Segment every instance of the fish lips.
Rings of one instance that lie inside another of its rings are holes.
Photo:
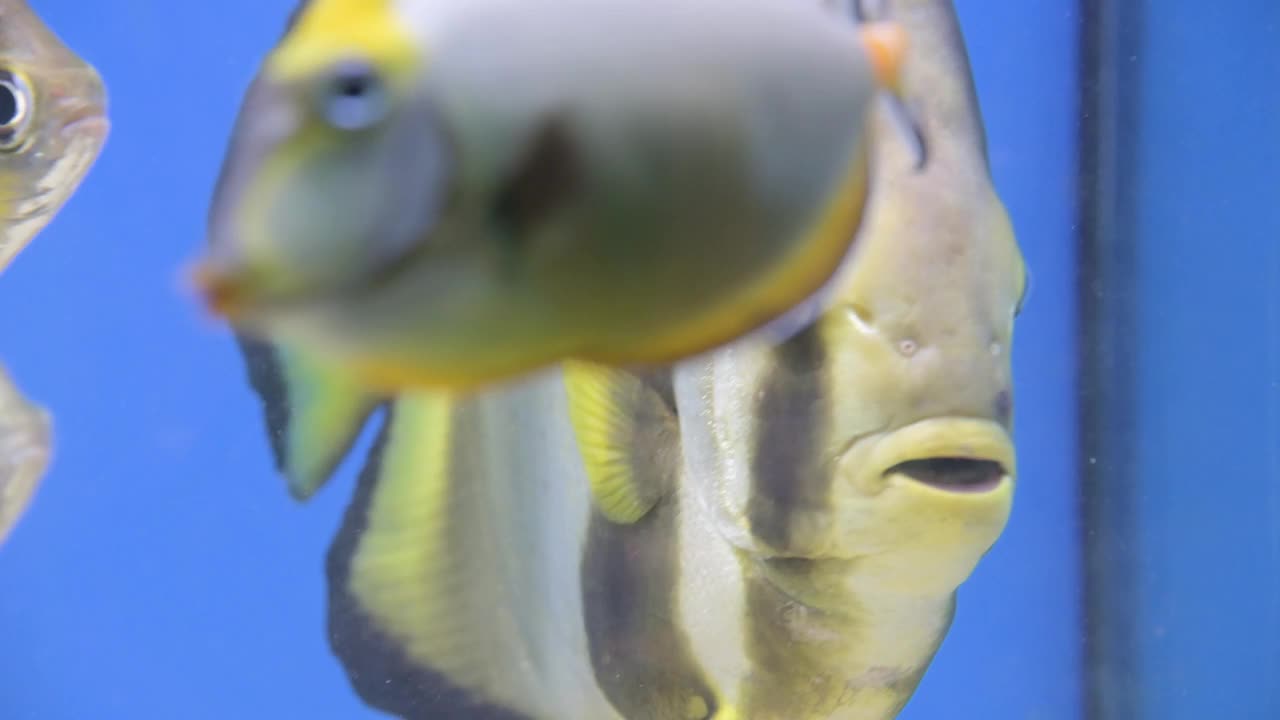
[[[837,474],[853,491],[839,496],[837,516],[843,519],[841,532],[835,536],[833,551],[840,556],[859,559],[862,581],[899,592],[939,595],[952,592],[966,579],[1003,532],[1011,514],[1016,473],[1014,445],[1005,426],[988,419],[943,416],[926,419],[857,441],[838,461]]]
[[[1014,481],[1016,466],[1014,446],[1006,429],[998,423],[985,419],[954,417],[937,417],[923,420],[877,437],[868,454],[857,443],[841,460],[845,476],[868,495],[876,495],[890,485],[913,484],[937,493],[981,495],[995,492]]]

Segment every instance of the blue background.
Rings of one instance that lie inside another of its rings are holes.
[[[293,0],[221,0],[214,2],[44,0],[35,9],[108,78],[114,127],[105,152],[80,192],[0,281],[0,355],[25,391],[56,413],[56,461],[30,512],[0,554],[0,720],[114,720],[262,718],[374,718],[350,690],[325,641],[323,557],[351,490],[352,461],[333,485],[304,507],[292,502],[272,470],[257,408],[230,337],[182,293],[177,272],[202,244],[206,205],[235,110],[260,57],[277,38]],[[1141,291],[1149,296],[1141,396],[1151,429],[1141,482],[1148,504],[1135,530],[1154,536],[1144,581],[1152,612],[1182,627],[1150,647],[1152,718],[1267,717],[1242,710],[1277,674],[1276,626],[1280,467],[1277,461],[1277,252],[1247,208],[1270,192],[1270,227],[1276,227],[1276,186],[1247,180],[1275,166],[1274,106],[1260,93],[1225,117],[1214,103],[1194,105],[1160,68],[1177,65],[1184,82],[1212,91],[1229,82],[1263,84],[1261,69],[1245,61],[1247,48],[1276,43],[1275,12],[1260,9],[1242,41],[1222,10],[1203,34],[1188,2],[1168,2],[1186,11],[1168,13],[1160,63],[1151,63],[1152,109],[1162,121],[1142,142],[1153,188],[1143,233]],[[1020,482],[1009,528],[961,592],[957,623],[903,718],[1069,719],[1081,714],[1080,536],[1076,518],[1074,220],[1077,15],[1061,0],[960,1],[961,12],[987,121],[993,169],[1032,270],[1033,292],[1017,327],[1015,353]],[[1231,74],[1183,60],[1188,41],[1209,58],[1219,43],[1233,44]],[[1231,152],[1216,155],[1194,144],[1213,132],[1227,136]],[[1239,702],[1227,716],[1208,712],[1229,691]],[[1187,351],[1204,352],[1226,371],[1208,373]]]
[[[1139,264],[1135,270],[1138,381],[1134,390],[1137,428],[1135,525],[1139,562],[1135,587],[1140,615],[1134,626],[1139,678],[1137,701],[1150,718],[1280,719],[1280,173],[1280,2],[1203,4],[1179,1],[1147,14],[1138,115],[1141,131],[1134,133],[1136,183],[1134,236]]]

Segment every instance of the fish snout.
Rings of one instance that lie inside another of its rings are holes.
[[[110,126],[108,118],[108,97],[105,84],[98,72],[93,67],[84,67],[81,72],[74,73],[74,79],[66,80],[54,85],[51,91],[54,115],[58,120],[60,133],[69,140],[89,136],[98,141],[104,140]]]
[[[209,311],[234,323],[244,315],[253,295],[249,274],[227,263],[211,258],[204,258],[193,263],[186,272],[187,282]]]
[[[846,519],[843,540],[846,555],[864,558],[863,571],[878,586],[913,593],[949,593],[965,580],[1002,533],[1010,514],[1016,471],[1014,448],[1006,429],[994,421],[962,417],[934,417],[856,442],[839,460],[838,476],[853,487],[842,499],[841,515]]]

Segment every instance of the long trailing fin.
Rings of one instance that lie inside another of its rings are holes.
[[[460,396],[435,393],[409,393],[395,398],[328,557],[330,642],[356,690],[367,703],[401,718],[615,718],[590,673],[578,577],[591,500],[575,459],[571,428],[563,417],[563,389],[544,382],[528,388]]]

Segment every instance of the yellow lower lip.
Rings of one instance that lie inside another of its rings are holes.
[[[999,491],[1002,486],[1011,482],[1016,472],[1015,450],[1008,432],[1000,425],[991,421],[973,418],[943,417],[923,420],[886,434],[867,438],[855,444],[841,460],[855,486],[869,494],[877,494],[891,483],[910,482],[930,491],[942,494],[957,492],[985,494]],[[1004,472],[997,482],[970,487],[958,486],[954,489],[916,481],[907,475],[892,471],[906,462],[930,460],[969,460],[986,461],[998,464]]]

